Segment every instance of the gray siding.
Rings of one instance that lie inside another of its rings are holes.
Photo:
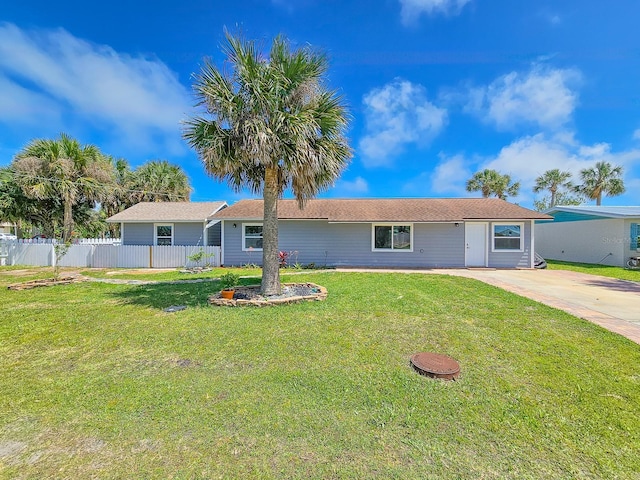
[[[452,224],[414,224],[413,252],[372,252],[372,227],[370,223],[354,224],[332,224],[322,221],[280,221],[279,226],[279,249],[285,251],[297,251],[297,261],[302,264],[314,263],[320,266],[416,267],[462,267],[464,263],[464,229],[462,225],[456,227]],[[224,228],[224,265],[241,265],[250,263],[262,264],[262,251],[255,251],[250,253],[242,251],[242,221],[226,221]],[[296,262],[295,254],[290,261]],[[233,228],[235,222],[237,227]]]
[[[204,245],[204,223],[200,222],[201,223],[174,223],[174,232],[173,245],[177,246]]]
[[[207,245],[212,246],[221,246],[221,221],[208,229],[207,240]]]
[[[488,255],[488,266],[494,268],[531,268],[531,221],[524,221],[523,243],[523,252],[516,252],[492,251],[492,233],[494,223],[504,224],[509,222],[502,221],[498,222],[489,222]],[[519,223],[522,221],[514,221],[514,223]]]
[[[123,225],[122,238],[122,245],[152,245],[154,239],[153,224],[145,223],[126,223]]]
[[[194,223],[173,223],[173,245],[180,246],[203,245],[204,239],[203,234],[204,224],[196,222]],[[125,223],[122,236],[122,245],[154,245],[154,223]]]

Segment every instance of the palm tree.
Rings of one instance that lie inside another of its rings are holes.
[[[582,194],[588,198],[596,200],[596,205],[601,206],[602,195],[611,196],[615,196],[620,195],[625,192],[624,183],[622,177],[623,170],[621,166],[614,167],[608,162],[601,161],[596,163],[594,168],[580,170],[580,176],[583,183],[575,187],[576,192]]]
[[[287,41],[281,36],[274,38],[268,58],[262,56],[254,43],[227,34],[224,50],[231,69],[219,69],[207,60],[193,82],[198,106],[204,107],[206,115],[187,120],[183,136],[197,152],[209,174],[216,179],[227,182],[236,191],[246,188],[256,194],[262,194],[264,201],[262,293],[268,295],[280,293],[278,251],[278,199],[290,187],[301,209],[305,202],[333,184],[351,159],[351,152],[344,135],[347,119],[346,109],[337,93],[326,89],[321,82],[328,67],[326,56],[307,47],[291,51]]]
[[[487,198],[494,195],[501,199],[506,200],[507,196],[517,196],[519,191],[520,186],[519,182],[512,183],[510,175],[506,174],[501,174],[495,170],[489,169],[485,169],[476,173],[466,182],[466,190],[470,192],[481,191],[483,198]]]
[[[63,221],[63,241],[70,241],[73,229],[73,208],[80,203],[98,201],[103,197],[112,181],[113,175],[112,166],[95,145],[80,145],[78,141],[63,133],[58,140],[35,139],[14,157],[12,167],[17,182],[28,197],[39,199],[55,198],[60,199],[64,206]]]
[[[188,201],[190,196],[191,189],[188,177],[181,167],[171,164],[165,160],[154,160],[146,163],[134,170],[129,181],[130,194],[135,203],[145,201],[159,202],[162,201]]]
[[[131,192],[132,172],[126,159],[122,158],[115,158],[108,156],[109,160],[112,164],[114,174],[113,185],[106,196],[101,202],[101,210],[106,218],[114,215],[122,211],[131,206],[135,203]],[[113,238],[118,236],[120,228],[119,224],[109,224],[107,228]]]
[[[547,189],[551,194],[550,207],[556,206],[556,197],[559,189],[566,188],[572,188],[572,185],[570,181],[571,173],[566,171],[561,171],[558,169],[551,169],[536,178],[536,182],[533,191],[537,193]]]

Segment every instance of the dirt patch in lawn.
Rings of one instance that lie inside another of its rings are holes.
[[[157,273],[163,273],[176,271],[175,268],[142,268],[138,269],[131,269],[111,271],[106,271],[104,275],[145,275]]]
[[[52,278],[39,279],[23,282],[12,284],[7,287],[10,290],[27,290],[40,287],[46,287],[60,285],[67,285],[67,284],[83,282],[88,280],[88,278],[78,274],[76,275],[72,275],[62,276],[56,279]]]
[[[222,298],[220,292],[210,296],[209,303],[215,306],[271,306],[303,302],[306,301],[321,301],[327,298],[327,289],[319,285],[311,283],[288,283],[282,285],[282,293],[279,295],[273,295],[265,296],[260,293],[260,286],[250,286],[236,287],[233,299],[228,299]]]

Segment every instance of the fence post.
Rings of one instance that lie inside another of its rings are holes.
[[[149,268],[153,268],[153,246],[149,246]]]

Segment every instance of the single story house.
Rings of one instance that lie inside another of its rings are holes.
[[[278,206],[279,230],[279,250],[293,253],[289,261],[322,266],[351,266],[429,268],[466,267],[534,268],[534,222],[551,217],[495,198],[460,198],[456,199],[316,199],[308,201],[304,209],[300,209],[295,200],[280,200]],[[222,263],[226,265],[262,264],[263,200],[242,200],[216,213],[212,219],[221,223]]]
[[[223,200],[215,202],[142,202],[134,205],[108,218],[107,222],[120,224],[121,239],[122,245],[134,245],[221,246],[221,232],[219,222],[212,222],[212,216],[228,206]]]
[[[640,206],[556,206],[545,212],[552,217],[554,221],[541,221],[536,223],[536,249],[543,257],[556,260],[618,266],[625,266],[630,256],[639,256],[639,242]]]

